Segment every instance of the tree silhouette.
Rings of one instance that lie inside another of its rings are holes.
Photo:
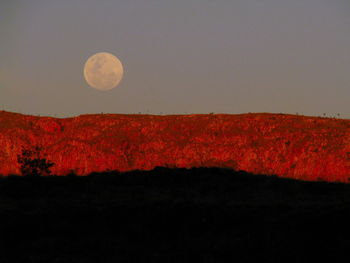
[[[42,150],[43,148],[39,146],[36,146],[32,148],[34,149],[26,149],[22,148],[22,153],[19,155],[17,155],[17,161],[20,166],[20,168],[22,175],[27,176],[42,176],[48,175],[52,174],[50,168],[55,165],[54,163],[46,159],[47,158],[42,158]]]

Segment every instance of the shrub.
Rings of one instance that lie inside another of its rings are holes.
[[[23,149],[22,147],[22,153],[19,155],[17,155],[17,161],[20,166],[20,168],[22,175],[27,176],[46,176],[51,174],[51,172],[50,168],[55,165],[54,163],[50,161],[45,158],[42,158],[42,151],[43,147],[36,146],[32,149]]]

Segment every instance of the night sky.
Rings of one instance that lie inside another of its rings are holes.
[[[323,115],[350,118],[350,2],[346,0],[186,0],[113,0],[0,0],[0,107],[4,110],[29,114],[63,117],[89,113],[142,113],[147,114],[238,113],[257,112],[286,113],[319,116]],[[122,62],[125,70],[123,80],[119,86],[109,91],[100,91],[90,88],[84,79],[83,70],[85,61],[96,52],[109,52],[117,56]]]

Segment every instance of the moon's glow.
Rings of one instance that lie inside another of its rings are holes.
[[[109,90],[115,88],[119,84],[122,79],[124,71],[121,61],[113,55],[105,52],[100,52],[102,53],[97,53],[91,56],[86,62],[84,68],[84,76],[87,83],[92,87],[99,90]]]

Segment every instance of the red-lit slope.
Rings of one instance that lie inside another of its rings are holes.
[[[84,115],[73,118],[61,119],[46,117],[38,117],[0,111],[0,174],[19,173],[16,157],[21,151],[22,145],[26,148],[35,145],[43,145],[48,158],[57,165],[51,170],[56,174],[67,174],[71,169],[81,175],[94,171],[117,170],[123,171],[135,169],[151,169],[156,166],[179,167],[217,166],[237,169],[259,174],[270,174],[308,180],[347,181],[350,176],[350,120],[345,120],[277,114],[207,115],[175,115],[169,116],[102,114],[98,115]]]

